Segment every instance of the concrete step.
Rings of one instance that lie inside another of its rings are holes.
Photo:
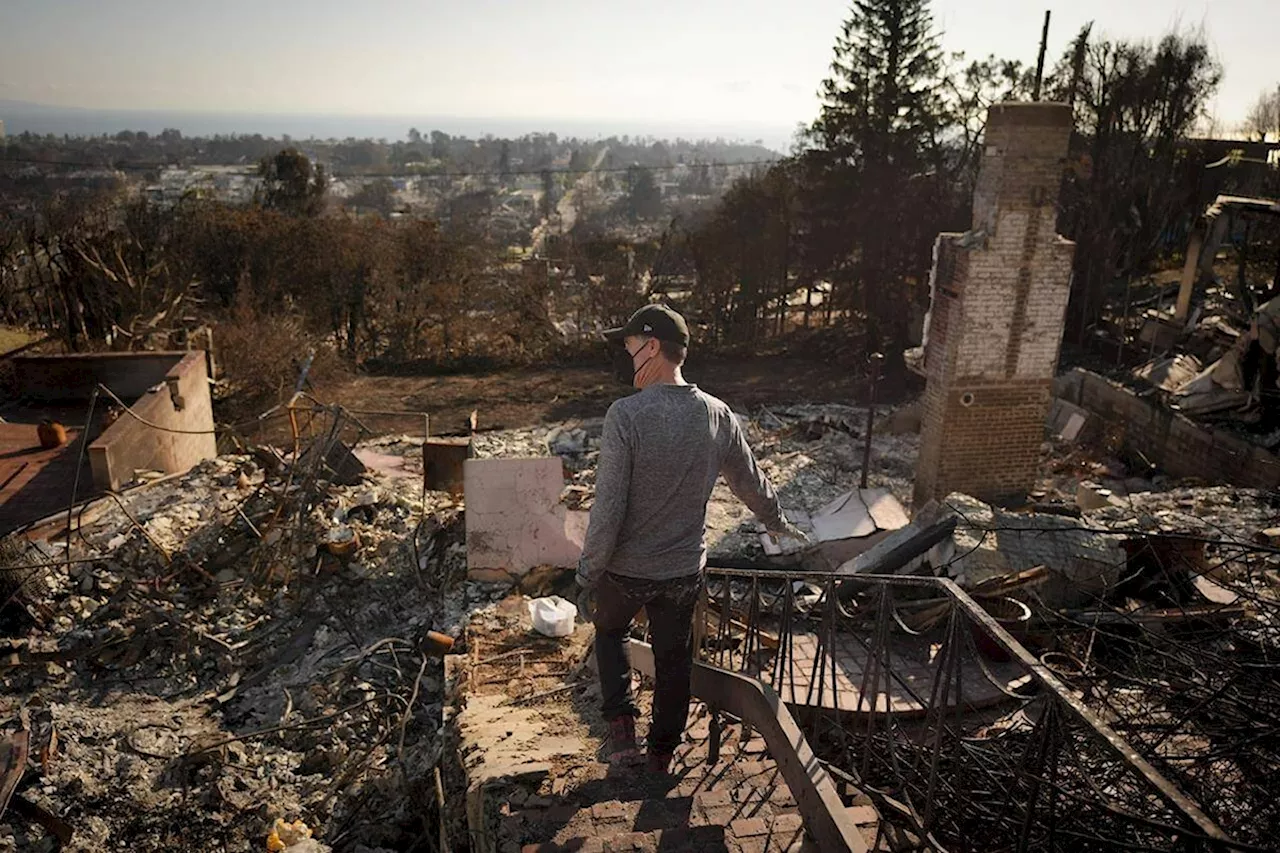
[[[600,738],[579,730],[580,748],[556,753],[545,749],[545,771],[527,784],[507,786],[504,799],[494,798],[490,833],[482,849],[505,853],[558,853],[562,851],[696,851],[702,853],[798,853],[817,849],[807,838],[795,800],[761,736],[727,721],[722,730],[717,761],[709,763],[711,719],[705,704],[694,702],[682,747],[678,749],[667,777],[648,773],[643,767],[615,768],[599,760]],[[529,759],[530,749],[548,744],[547,738],[513,744],[509,730],[525,730],[506,717],[504,705],[493,710],[495,731],[490,739],[514,755]],[[556,732],[550,721],[562,716],[559,730],[569,730],[575,722],[569,714],[543,706],[535,723]],[[861,829],[870,847],[876,836],[874,823]],[[476,722],[470,722],[465,732],[478,731]],[[646,727],[649,714],[642,714],[641,728]]]
[[[804,827],[791,794],[771,759],[723,751],[721,761],[706,764],[706,744],[693,743],[678,752],[669,778],[655,776],[640,768],[614,768],[597,763],[574,767],[572,779],[552,779],[538,795],[512,805],[500,824],[499,838],[503,851],[638,850],[687,850],[753,853],[805,850]]]

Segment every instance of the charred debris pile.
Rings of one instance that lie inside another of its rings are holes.
[[[4,539],[0,576],[0,849],[69,849],[378,850],[433,849],[431,828],[438,825],[442,657],[450,641],[437,631],[444,585],[466,572],[459,506],[449,494],[423,490],[420,453],[389,472],[366,467],[359,443],[368,431],[341,407],[291,409],[296,441],[285,451],[254,445],[200,464],[188,472],[108,495]]]

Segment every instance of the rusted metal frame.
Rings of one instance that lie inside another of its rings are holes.
[[[1049,707],[1054,713],[1054,726],[1057,730],[1057,736],[1052,738],[1048,758],[1048,775],[1049,785],[1047,793],[1048,801],[1047,807],[1048,815],[1047,838],[1051,849],[1056,838],[1057,820],[1059,759],[1065,735],[1061,730],[1061,723],[1057,717],[1058,711],[1056,701],[1051,701]]]
[[[870,774],[870,760],[873,749],[877,697],[879,693],[878,683],[882,661],[886,677],[889,669],[887,658],[887,634],[885,616],[892,608],[888,587],[878,591],[877,616],[864,668],[857,711],[861,711],[864,702],[871,696],[863,742],[861,772],[864,779]],[[885,729],[889,742],[892,743],[891,720],[886,720]],[[891,701],[887,684],[885,691],[887,710],[891,712]]]
[[[828,609],[823,601],[824,608],[815,632],[814,655],[810,669],[808,690],[805,699],[805,704],[822,707],[826,683],[827,659],[831,652],[834,636],[831,623],[827,617]],[[831,669],[834,677],[834,660],[832,660]],[[816,685],[817,695],[813,695]],[[794,688],[791,692],[794,699]]]
[[[1056,704],[1050,701],[1037,723],[1037,736],[1032,744],[1028,745],[1027,753],[1024,757],[1024,765],[1029,758],[1033,771],[1030,778],[1031,788],[1026,800],[1024,819],[1019,834],[1017,849],[1018,853],[1023,853],[1027,851],[1041,788],[1041,778],[1048,760],[1051,737],[1056,715],[1054,709]]]
[[[783,674],[789,670],[794,674],[794,595],[793,578],[787,576],[779,597],[782,602],[778,650],[772,670],[775,685],[782,683]],[[829,574],[823,579],[826,587],[823,599],[826,603],[824,623],[825,627],[818,636],[824,639],[817,654],[818,668],[824,674],[829,663],[834,673],[834,653],[827,661],[828,653],[835,651],[834,630],[838,623],[839,603],[834,594],[838,580]],[[880,639],[873,657],[880,665],[886,695],[895,676],[887,660],[889,623],[887,617],[880,620]],[[841,738],[844,753],[848,752],[847,727],[842,724],[839,710],[833,710],[832,726]],[[758,593],[761,576],[749,574],[752,581],[752,591]],[[890,743],[892,767],[899,767],[899,757]],[[749,618],[749,625],[758,625],[759,613],[758,608]],[[840,695],[837,681],[834,690],[837,703]],[[875,714],[868,714],[868,721],[874,724]],[[890,716],[889,731],[893,727]],[[904,688],[909,689],[903,681]]]
[[[893,670],[888,658],[888,637],[890,626],[886,613],[891,615],[894,608],[889,586],[881,589],[881,598],[885,605],[881,610],[878,620],[878,633],[874,635],[871,644],[866,643],[856,633],[849,635],[866,650],[869,656],[883,656],[884,692],[888,695],[894,682],[912,699],[927,710],[926,717],[936,708],[939,714],[937,725],[958,744],[961,739],[946,727],[945,709],[938,705],[936,695],[928,701],[923,697]],[[904,770],[898,760],[893,729],[891,705],[886,719],[885,738],[894,774],[900,778],[907,778]],[[915,752],[912,771],[918,774],[922,773],[918,763],[920,753]],[[874,742],[869,734],[865,756],[871,752]],[[941,672],[934,682],[935,686],[941,682],[943,676]],[[864,760],[864,776],[870,766]],[[952,787],[939,777],[935,777],[942,783]],[[944,655],[938,663],[943,663]]]
[[[934,719],[936,745],[929,775],[925,781],[931,791],[926,798],[933,804],[939,788],[944,788],[955,797],[963,796],[962,792],[940,773],[941,748],[940,739],[945,735],[953,745],[952,751],[956,756],[969,755],[976,761],[976,768],[997,790],[1006,784],[1004,780],[997,779],[983,761],[973,754],[975,748],[947,724],[947,710],[951,709],[957,721],[962,719],[964,712],[963,683],[964,651],[955,637],[970,639],[967,624],[956,619],[954,612],[948,622],[950,639],[944,644],[945,652],[938,657],[933,695],[928,705],[929,711],[924,725],[929,726],[928,718]],[[923,751],[915,751],[913,755],[913,771],[917,774],[923,773],[919,763]],[[956,691],[956,703],[949,703],[952,684]],[[983,812],[987,811],[978,803],[970,803],[970,807]],[[899,778],[906,778],[901,768],[895,767],[895,772]],[[938,830],[934,824],[930,830],[921,830],[927,835]],[[915,696],[920,705],[925,705],[925,701]],[[937,694],[945,689],[941,702]]]
[[[875,656],[878,661],[879,672],[883,674],[882,684],[878,688],[886,697],[886,709],[884,713],[884,749],[888,755],[888,771],[900,782],[896,796],[903,798],[917,829],[922,835],[927,835],[922,817],[912,798],[911,791],[912,783],[907,780],[919,775],[919,751],[912,751],[910,768],[906,767],[899,761],[891,695],[893,684],[895,680],[923,707],[923,699],[916,695],[893,671],[889,655],[889,633],[891,629],[890,619],[896,610],[890,589],[886,587],[881,592],[876,625],[876,632],[872,641]],[[874,749],[874,741],[868,738],[867,754]],[[864,768],[868,766],[864,753]]]
[[[1108,727],[1102,723],[1103,731],[1089,719],[1077,713],[1078,708],[1088,711],[1088,707],[1065,691],[1065,688],[1050,671],[1033,658],[1029,661],[1029,654],[1019,646],[1015,648],[1016,642],[1009,636],[1010,644],[1003,642],[1004,638],[999,636],[1004,630],[992,631],[991,624],[999,625],[992,620],[989,625],[983,617],[988,615],[973,601],[979,613],[975,614],[966,604],[966,599],[971,602],[967,595],[962,598],[956,596],[957,603],[966,609],[974,619],[980,623],[997,642],[1016,657],[1041,684],[1048,689],[1054,701],[1061,702],[1068,713],[1086,726],[1086,730],[1095,741],[1100,743],[1106,749],[1118,755],[1127,771],[1142,779],[1147,784],[1153,786],[1165,802],[1182,814],[1184,818],[1200,827],[1206,837],[1213,837],[1196,819],[1193,813],[1198,812],[1221,833],[1220,838],[1228,844],[1231,843],[1225,834],[1191,801],[1180,790],[1145,761],[1137,751],[1121,736],[1113,730],[1107,733]],[[1190,812],[1179,803],[1168,796],[1165,789],[1155,783],[1140,767],[1144,764],[1164,782],[1168,787],[1191,804]],[[970,636],[969,643],[971,650],[983,667],[984,673],[988,680],[992,680]],[[1010,696],[1024,700],[1031,698],[1001,690]],[[1047,672],[1050,676],[1050,681],[1040,677]],[[1131,753],[1136,762],[1130,761],[1127,753]],[[1099,797],[1105,797],[1104,793],[1098,790]],[[1102,719],[1092,714],[1100,724]],[[1057,682],[1056,688],[1051,682]]]
[[[904,680],[895,672],[888,658],[890,624],[889,617],[893,610],[892,587],[883,584],[880,589],[883,605],[878,612],[877,627],[870,644],[857,633],[849,634],[850,638],[863,647],[872,666],[872,676],[883,675],[883,693],[888,696],[895,682],[913,699],[924,707],[926,701]],[[869,760],[875,751],[874,732],[877,714],[873,703],[867,716],[868,729],[864,739],[863,758],[863,776],[869,772]],[[895,774],[902,775],[902,769],[894,743],[892,705],[887,705],[885,732],[890,764]],[[828,650],[836,650],[832,631],[819,634],[827,638],[819,647],[814,670],[825,673]],[[847,727],[843,725],[838,711],[833,711],[832,725],[842,743],[842,751],[848,755],[849,749]],[[789,617],[795,608],[788,607],[784,611],[788,618],[781,633],[783,645],[791,642],[794,636]],[[859,707],[873,691],[868,689],[867,673],[865,669]],[[838,579],[829,574],[824,574],[824,582],[829,585],[828,592],[835,588]],[[792,577],[788,577],[785,587],[789,595],[793,592]],[[840,612],[838,599],[829,598],[825,599]],[[816,678],[811,678],[809,700],[812,701],[812,685]],[[955,663],[958,679],[959,661]],[[872,677],[871,684],[878,680]],[[834,669],[834,656],[831,664]]]
[[[773,679],[771,683],[774,689],[778,690],[783,681],[784,673],[789,679],[788,683],[794,683],[794,663],[795,657],[794,634],[792,628],[794,617],[794,591],[789,581],[784,579],[779,631],[780,643],[778,656],[775,658]]]
[[[1056,694],[1069,713],[1086,724],[1100,741],[1109,748],[1132,770],[1144,779],[1171,805],[1185,816],[1207,837],[1230,843],[1229,837],[1201,808],[1188,797],[1080,700],[1071,694],[1064,683],[1020,644],[992,617],[960,589],[954,581],[946,578],[930,579],[944,590],[1001,646],[1024,666],[1036,680]],[[892,584],[897,578],[882,578]]]
[[[724,668],[731,668],[723,666],[725,655],[731,639],[730,618],[732,602],[731,587],[732,581],[726,577],[723,584],[721,600],[719,607],[716,642],[718,646],[715,650],[716,664]]]
[[[891,629],[890,618],[896,620],[896,609],[892,594],[892,587],[884,587],[885,606],[878,623],[879,636],[878,640],[881,650],[883,664],[880,668],[883,675],[883,682],[879,689],[888,697],[892,691],[893,675],[889,655],[889,637]],[[886,744],[890,767],[895,774],[901,776],[902,770],[896,746],[896,739],[893,734],[895,724],[892,703],[886,700],[885,726]]]
[[[777,693],[759,680],[695,661],[691,679],[692,693],[707,702],[722,707],[751,726],[763,736],[771,754],[796,801],[807,830],[824,853],[866,853],[866,843],[843,804],[829,774],[814,754],[803,734]],[[655,666],[652,646],[632,639],[630,647],[633,666],[650,677],[654,676]]]
[[[836,599],[834,578],[824,581],[822,600],[823,606],[823,629],[826,636],[826,642],[831,658],[830,662],[832,689],[832,707],[830,715],[839,737],[839,748],[842,753],[847,752],[848,744],[848,733],[845,726],[841,725],[841,705],[840,674],[836,666],[837,639],[836,635],[839,613],[839,605]]]
[[[743,659],[744,667],[752,665],[755,656],[763,646],[760,637],[762,616],[760,605],[760,578],[752,578],[746,622],[747,628],[743,646]]]
[[[1146,743],[1142,744],[1149,753],[1153,754],[1172,736],[1182,727],[1191,721],[1192,717],[1217,700],[1221,695],[1234,686],[1243,676],[1244,672],[1238,672],[1228,678],[1216,689],[1188,708],[1171,724],[1163,734],[1159,735],[1153,743]],[[1123,719],[1123,715],[1117,713],[1118,718]]]
[[[933,706],[889,665],[886,657],[886,664],[884,668],[886,681],[890,679],[909,697],[922,707],[927,709]],[[857,632],[850,632],[847,636],[856,643],[869,655],[873,654],[872,643],[867,641]],[[884,628],[886,634],[881,644],[886,651],[888,647],[888,641],[887,637],[889,628],[887,623]]]
[[[946,696],[939,710],[939,740],[945,735],[951,741],[953,758],[961,753],[963,741],[961,733],[963,718],[965,714],[963,687],[964,648],[960,643],[961,638],[972,647],[972,638],[968,623],[957,619],[954,634],[951,640],[956,646],[950,655],[950,676],[948,684],[948,692],[953,684],[955,691],[955,701],[953,707],[955,729],[948,728],[945,723],[948,704]],[[941,749],[937,749],[932,773],[937,774],[941,756]],[[957,793],[955,786],[939,775],[936,781]],[[932,831],[932,825],[926,825],[926,831]]]
[[[26,769],[29,751],[30,733],[27,729],[15,733],[0,741],[0,816],[3,816],[11,798]]]
[[[836,616],[833,597],[829,595],[831,585],[829,580],[824,583],[823,594],[819,601],[822,608],[819,625],[819,633],[822,638],[817,656],[823,661],[822,670],[822,682],[819,689],[819,706],[822,707],[822,695],[826,688],[826,670],[830,671],[831,703],[836,719],[839,715],[839,674],[836,664],[837,645],[836,630]]]
[[[731,591],[732,581],[725,577],[723,585],[723,598],[719,611],[719,620],[717,628],[717,655],[722,664],[727,655],[732,666],[732,595]],[[714,764],[719,761],[721,744],[723,733],[723,723],[720,704],[708,698],[706,700],[710,713],[708,754],[706,764]]]
[[[758,649],[763,649],[763,644],[760,638],[762,616],[760,600],[760,578],[752,577],[745,625],[742,658],[742,670],[751,671],[754,678],[758,676],[758,668],[755,663]],[[751,730],[749,724],[744,724],[741,733],[742,741],[750,740]]]
[[[932,830],[937,788],[939,780],[943,739],[945,729],[947,703],[950,696],[951,677],[954,673],[958,683],[960,674],[958,668],[960,657],[957,633],[960,621],[957,609],[953,607],[948,617],[947,638],[941,648],[931,698],[931,708],[936,709],[937,719],[932,748],[923,824],[926,830]]]
[[[959,650],[955,657],[954,674],[956,689],[955,717],[958,729],[965,712],[962,670],[963,659],[963,651]],[[969,623],[965,622],[959,630],[960,636],[964,639],[966,648],[970,650],[976,659],[981,663],[981,658],[974,647],[974,643]],[[957,737],[954,742],[957,754],[961,747],[961,738]]]
[[[1060,796],[1098,809],[1120,820],[1163,833],[1171,837],[1202,843],[1216,850],[1226,849],[1259,853],[1272,853],[1273,849],[1232,841],[1223,842],[1188,829],[1183,825],[1174,824],[1128,811],[1109,802],[1113,798],[1095,784],[1093,786],[1098,796],[1093,799],[1087,799],[1077,792],[1064,787],[1053,778],[1040,778],[1040,783],[1050,787]],[[1064,829],[1063,834],[1072,835]]]
[[[1230,839],[1202,810],[1171,782],[1161,774],[1126,741],[1081,701],[1072,696],[1063,682],[1024,648],[993,618],[949,579],[911,576],[862,575],[850,579],[861,583],[913,586],[936,586],[949,595],[1002,647],[1019,661],[1037,681],[1059,696],[1068,712],[1089,727],[1096,739],[1117,755],[1121,761],[1153,787],[1163,799],[1194,824],[1205,836],[1229,843]]]
[[[960,607],[989,634],[994,641],[1026,668],[1035,680],[1058,696],[1068,714],[1085,724],[1097,740],[1112,752],[1133,772],[1144,780],[1171,806],[1185,817],[1205,836],[1221,845],[1229,847],[1235,845],[1222,829],[1193,801],[1143,757],[1110,726],[1080,700],[1072,695],[1060,679],[1014,639],[1001,625],[975,602],[950,578],[886,575],[841,576],[847,583],[884,584],[895,586],[929,586],[938,588],[953,598]],[[795,573],[726,569],[716,569],[727,576],[747,577],[758,572],[761,577],[795,577]],[[819,576],[825,573],[805,572],[806,576]]]
[[[1007,788],[1008,782],[1007,778],[999,778],[989,765],[989,761],[983,760],[982,753],[991,751],[982,749],[971,743],[967,743],[962,739],[958,739],[958,747],[968,758],[979,773],[994,787],[998,789]],[[970,800],[968,808],[974,809],[991,817],[991,810],[984,808],[984,804]]]

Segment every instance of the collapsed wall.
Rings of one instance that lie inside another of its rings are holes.
[[[1076,368],[1058,377],[1054,384],[1054,396],[1087,410],[1109,426],[1118,429],[1125,446],[1141,454],[1155,467],[1175,478],[1195,478],[1211,483],[1226,483],[1247,488],[1274,489],[1280,486],[1280,458],[1266,448],[1223,429],[1202,425],[1157,400],[1136,395],[1119,383],[1080,368]]]
[[[199,462],[217,455],[207,354],[202,351],[181,352],[103,353],[22,356],[14,359],[16,396],[33,409],[55,402],[85,404],[101,386],[128,405],[133,415],[118,417],[92,440],[87,452],[96,488],[115,490],[133,478],[137,470],[156,470],[168,473],[183,473]],[[106,412],[113,404],[105,394],[97,399],[97,412]]]

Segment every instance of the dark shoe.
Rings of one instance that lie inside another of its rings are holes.
[[[636,743],[635,732],[635,719],[630,716],[621,716],[609,721],[609,732],[608,759],[611,764],[618,765],[630,765],[639,763],[641,759]]]
[[[669,753],[661,753],[650,751],[646,757],[646,768],[647,772],[658,775],[668,775],[670,766],[673,760],[673,754]]]

